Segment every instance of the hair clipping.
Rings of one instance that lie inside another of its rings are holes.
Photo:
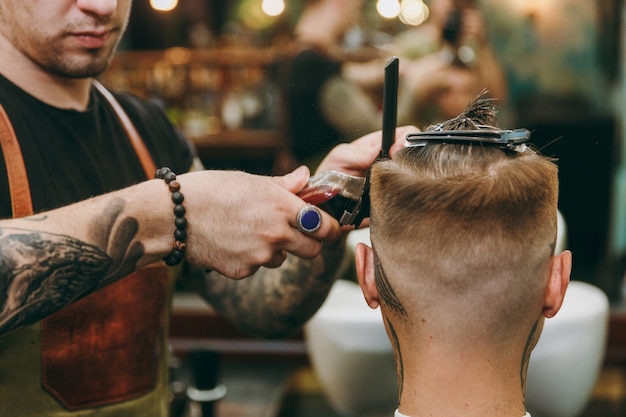
[[[527,142],[531,134],[529,130],[525,129],[503,130],[491,128],[473,130],[434,130],[423,132],[410,133],[406,136],[405,147],[422,147],[434,142],[439,143],[471,143],[478,142],[483,144],[500,146],[505,149],[516,150],[517,146]]]

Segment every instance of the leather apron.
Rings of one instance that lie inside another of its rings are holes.
[[[118,403],[139,397],[155,389],[158,382],[160,369],[165,353],[170,291],[169,269],[161,262],[141,269],[114,283],[103,288],[47,317],[41,324],[41,384],[54,398],[68,410],[76,410]],[[29,183],[20,146],[7,114],[0,104],[0,141],[6,164],[14,218],[33,214]],[[93,83],[114,110],[125,130],[148,178],[152,178],[156,168],[152,159],[134,126],[113,95],[98,83]]]

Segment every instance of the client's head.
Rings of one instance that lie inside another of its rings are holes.
[[[569,252],[556,256],[554,252],[557,229],[558,174],[556,165],[529,146],[520,145],[513,149],[480,142],[433,142],[424,146],[403,148],[392,159],[375,163],[371,173],[371,215],[370,222],[372,250],[362,245],[357,248],[357,269],[360,282],[369,305],[374,308],[380,305],[389,336],[395,349],[401,379],[414,368],[423,371],[425,365],[422,361],[440,357],[457,366],[467,361],[485,360],[479,366],[506,379],[512,374],[523,385],[528,357],[541,331],[543,318],[553,316],[560,307],[568,280],[571,258]],[[436,126],[436,130],[474,130],[495,125],[495,110],[488,99],[476,98],[460,116]],[[459,369],[459,375],[470,368]]]

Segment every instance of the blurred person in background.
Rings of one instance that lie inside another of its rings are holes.
[[[394,52],[403,60],[406,72],[415,78],[412,82],[419,87],[421,105],[417,110],[411,122],[421,127],[447,120],[461,113],[467,105],[476,95],[485,90],[489,97],[497,99],[500,106],[504,105],[508,98],[508,89],[505,74],[490,44],[485,20],[475,0],[424,0],[429,9],[429,16],[424,23],[401,32],[394,37],[392,42]]]
[[[360,22],[365,0],[305,0],[303,8],[294,29],[294,39],[286,49],[283,66],[282,88],[286,103],[286,126],[291,152],[297,163],[305,163],[313,170],[327,151],[338,143],[348,142],[364,134],[380,129],[382,121],[380,101],[371,91],[382,86],[385,62],[391,57],[384,52],[376,56],[353,60],[342,44],[348,31]],[[403,125],[412,119],[418,108],[418,88],[407,79],[400,90],[398,101],[398,124]]]

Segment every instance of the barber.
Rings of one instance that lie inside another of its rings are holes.
[[[306,184],[310,172],[304,167],[282,177],[271,178],[230,171],[205,171],[197,162],[193,147],[172,125],[158,106],[128,94],[108,91],[93,79],[105,70],[128,23],[132,0],[0,0],[0,135],[2,147],[0,162],[0,219],[0,250],[0,416],[48,416],[167,416],[167,328],[174,272],[183,271],[182,282],[202,294],[219,313],[250,334],[279,337],[299,328],[319,307],[333,282],[342,257],[342,232],[338,223],[326,213],[313,210],[294,194]],[[381,135],[375,134],[333,150],[319,168],[362,175],[378,152]]]

